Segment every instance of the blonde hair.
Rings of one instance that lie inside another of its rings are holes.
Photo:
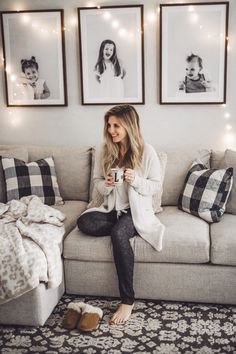
[[[103,157],[102,164],[104,175],[106,175],[111,167],[114,167],[120,163],[127,168],[135,169],[141,166],[144,148],[144,142],[141,134],[139,122],[139,116],[137,112],[133,106],[126,104],[124,105],[117,105],[108,110],[105,114],[104,119],[104,136]],[[120,143],[114,143],[111,136],[108,132],[108,121],[110,116],[114,116],[120,120],[120,123],[127,133],[128,144],[128,148],[126,153],[121,161],[120,150]]]

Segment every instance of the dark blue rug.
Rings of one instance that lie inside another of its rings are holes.
[[[211,354],[215,353],[222,354],[227,353],[236,354],[236,306],[187,303],[159,301],[153,301],[137,300],[130,321],[123,325],[109,325],[109,321],[120,301],[114,299],[74,296],[65,295],[43,327],[36,328],[16,326],[0,326],[0,354],[21,354],[38,353],[55,354],[59,353],[68,354],[82,353],[89,354],[109,354],[130,353],[179,354],[183,353],[188,354]],[[62,328],[62,319],[68,304],[72,301],[83,301],[102,308],[104,316],[98,329],[92,333],[86,334],[81,333],[77,330],[70,331]]]

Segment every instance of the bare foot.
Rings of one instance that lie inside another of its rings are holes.
[[[110,324],[122,324],[126,322],[130,317],[134,306],[134,304],[130,305],[126,304],[120,304],[118,308],[110,321]]]

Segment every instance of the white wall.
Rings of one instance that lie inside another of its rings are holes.
[[[159,3],[167,3],[167,1],[148,0],[138,1],[133,0],[125,1],[104,1],[102,3],[94,1],[93,5],[105,5],[144,4],[145,38],[145,84],[146,104],[136,106],[141,118],[141,122],[144,138],[150,143],[165,148],[205,147],[222,150],[228,147],[236,150],[236,30],[236,0],[231,0],[229,10],[229,38],[230,48],[228,52],[227,101],[226,107],[219,105],[162,105],[158,104],[159,86],[159,18],[157,13],[157,20],[153,22],[149,20],[150,13],[156,12]],[[81,106],[81,100],[77,12],[76,8],[93,4],[88,0],[43,0],[0,0],[0,11],[43,9],[64,9],[66,31],[65,31],[68,98],[68,107],[28,107],[24,108],[6,107],[4,75],[2,57],[2,43],[0,49],[0,144],[22,144],[29,143],[33,144],[64,145],[93,145],[102,142],[103,114],[110,106]],[[227,112],[231,117],[226,119]]]

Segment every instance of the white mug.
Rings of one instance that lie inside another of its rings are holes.
[[[111,168],[111,173],[114,180],[114,183],[117,184],[122,184],[124,180],[124,169],[120,168]]]

